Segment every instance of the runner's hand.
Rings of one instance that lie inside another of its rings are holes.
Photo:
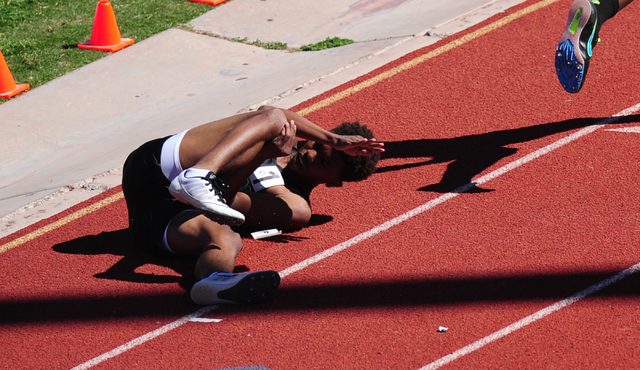
[[[362,155],[365,156],[370,156],[379,153],[384,152],[383,143],[377,142],[375,138],[369,139],[364,138],[358,135],[339,135],[337,143],[334,147],[352,156]]]
[[[280,134],[275,138],[272,141],[276,146],[279,150],[281,154],[278,156],[286,156],[292,153],[292,149],[296,142],[296,134],[297,128],[294,121],[292,120],[285,123],[282,129]]]

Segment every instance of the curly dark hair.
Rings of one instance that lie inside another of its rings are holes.
[[[371,156],[352,156],[340,151],[340,154],[346,165],[343,181],[360,181],[366,179],[373,173],[380,158],[380,154],[376,153]],[[365,138],[370,139],[374,138],[373,132],[365,125],[360,125],[359,122],[344,122],[330,131],[340,135],[359,135]]]

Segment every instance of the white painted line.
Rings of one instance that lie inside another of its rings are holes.
[[[443,195],[407,212],[372,229],[356,236],[348,240],[307,259],[284,270],[279,273],[282,278],[329,257],[382,232],[430,209],[460,194],[451,192]],[[467,184],[467,190],[475,185]]]
[[[608,129],[605,131],[612,131],[628,133],[640,133],[640,126],[635,126],[637,127],[620,128],[616,129]]]
[[[456,351],[420,369],[421,370],[427,370],[436,369],[444,365],[476,350],[529,324],[540,319],[589,295],[637,271],[640,267],[640,263],[628,269],[575,295],[535,313],[490,335]],[[510,163],[497,170],[490,173],[476,180],[478,184],[484,183],[509,171],[523,164],[550,152],[579,138],[593,132],[607,124],[615,122],[618,118],[630,115],[640,110],[640,103],[639,103],[616,114],[594,125],[585,128],[558,141],[540,149],[520,159]]]
[[[520,159],[510,163],[480,178],[473,183],[469,183],[409,211],[372,229],[292,266],[278,273],[283,278],[294,273],[378,234],[409,219],[414,217],[465,192],[477,184],[485,183],[518,167],[590,133],[607,124],[614,122],[620,117],[626,116],[634,113],[640,109],[640,102],[632,107],[626,109],[613,116],[559,140]],[[182,325],[189,321],[215,309],[220,306],[210,306],[199,310],[172,323],[166,325],[154,331],[137,338],[110,351],[73,368],[72,370],[88,369],[108,359],[116,356]]]
[[[192,318],[188,321],[194,322],[205,323],[218,323],[224,320],[222,319],[210,318],[194,317],[196,318]]]
[[[155,330],[130,341],[114,349],[73,368],[70,370],[81,370],[88,369],[102,362],[114,357],[163,334],[183,325],[184,324],[219,307],[220,306],[207,306],[189,315],[183,317],[173,322],[163,326]]]
[[[640,269],[640,263],[635,265],[607,279],[584,290],[572,296],[545,308],[479,340],[437,360],[419,369],[420,370],[430,370],[437,369],[459,358],[477,350],[496,340],[501,338],[551,314],[580,300],[622,279],[639,271]]]
[[[483,184],[504,174],[522,165],[542,156],[598,129],[617,120],[621,117],[631,115],[640,109],[640,103],[639,103],[595,124],[584,128],[547,146],[542,148],[485,175],[479,178],[472,183],[469,183],[411,210],[372,229],[307,259],[280,272],[281,278],[300,270],[342,251],[360,242],[378,234],[411,218],[416,216],[465,192],[476,185]]]

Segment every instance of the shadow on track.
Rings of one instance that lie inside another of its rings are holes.
[[[569,297],[620,272],[618,271],[597,271],[593,272],[483,277],[454,279],[414,279],[407,281],[373,281],[359,284],[283,287],[266,303],[247,306],[227,306],[221,309],[242,315],[251,313],[359,309],[371,309],[391,307],[421,307],[499,302],[546,301],[550,304]],[[76,322],[101,319],[118,319],[132,317],[163,317],[174,318],[194,312],[200,307],[192,303],[187,294],[169,293],[150,295],[129,295],[58,299],[42,299],[19,301],[0,301],[0,325],[45,322]],[[596,297],[625,297],[637,300],[640,296],[640,276],[635,273],[597,293]]]
[[[105,271],[92,275],[97,278],[139,283],[155,284],[178,283],[184,290],[189,290],[195,282],[193,275],[196,259],[191,257],[181,257],[160,251],[151,253],[141,250],[135,246],[128,229],[109,232],[103,232],[97,235],[89,235],[52,246],[54,251],[65,254],[82,255],[100,255],[107,254],[124,257],[115,264]],[[144,274],[136,271],[139,267],[150,264],[160,266],[173,270],[180,276],[172,275]],[[285,234],[270,238],[269,241],[279,243],[288,243],[308,239]],[[313,214],[309,226],[317,226],[333,220],[332,216]],[[235,268],[235,272],[249,271],[248,267],[240,265]],[[243,234],[243,238],[252,238],[249,234]]]
[[[96,278],[146,284],[167,284],[176,283],[185,291],[150,294],[134,294],[124,291],[119,295],[105,296],[100,292],[96,292],[96,296],[84,297],[72,297],[61,299],[32,299],[21,301],[4,301],[0,296],[0,324],[17,324],[27,322],[82,321],[100,319],[115,319],[125,317],[164,317],[173,318],[191,313],[200,308],[191,301],[188,292],[196,281],[193,273],[196,259],[191,257],[180,257],[166,253],[149,253],[136,247],[128,229],[122,229],[117,231],[103,232],[96,235],[88,235],[52,246],[53,251],[64,254],[93,256],[104,255],[122,256],[120,260],[103,272],[87,272]],[[167,274],[141,273],[138,269],[145,265],[155,265],[173,270],[176,274]],[[268,238],[270,242],[288,243],[306,239],[289,235]],[[333,220],[331,216],[314,214],[310,222],[310,226],[317,226]],[[237,265],[234,272],[250,271],[248,266]]]
[[[134,245],[128,228],[110,232],[102,232],[96,235],[89,235],[52,246],[54,251],[65,254],[84,255],[97,255],[108,254],[124,257],[106,271],[92,275],[97,278],[140,283],[156,284],[177,283],[184,289],[190,288],[194,284],[193,271],[196,260],[157,253],[149,253],[141,250]],[[139,267],[149,264],[167,267],[181,276],[148,274],[134,271]]]
[[[506,147],[510,145],[530,141],[556,134],[593,125],[602,121],[606,118],[580,118],[509,130],[499,131],[447,139],[422,139],[392,142],[385,142],[385,151],[382,155],[382,159],[395,158],[432,158],[424,162],[378,168],[375,173],[380,173],[433,164],[450,162],[440,182],[422,187],[418,190],[442,193],[447,193],[472,182],[473,178],[500,160],[516,153],[519,149]],[[633,115],[620,118],[610,125],[640,122],[640,115]],[[475,187],[465,192],[470,193],[486,192],[494,190]]]
[[[231,306],[223,308],[242,314],[257,312],[280,312],[314,310],[373,309],[380,307],[419,307],[468,304],[487,302],[544,301],[554,302],[570,296],[617,273],[619,271],[596,271],[588,272],[452,279],[395,281],[391,282],[371,281],[363,284],[290,287],[283,286],[269,302],[254,306]],[[425,191],[448,192],[470,183],[474,177],[501,159],[516,153],[517,149],[505,146],[589,126],[601,122],[602,118],[585,118],[456,138],[433,140],[427,139],[385,143],[386,151],[383,158],[432,158],[422,163],[383,167],[378,172],[394,171],[428,164],[451,162],[440,182],[420,189]],[[122,293],[116,296],[83,297],[59,299],[0,300],[0,324],[17,324],[29,322],[73,322],[100,319],[114,319],[132,317],[164,317],[173,318],[193,312],[199,307],[192,303],[186,292],[139,295]],[[107,270],[93,276],[101,278],[144,283],[177,283],[186,290],[193,284],[193,260],[152,255],[134,248],[127,229],[80,238],[53,246],[53,250],[61,253],[90,255],[107,254],[123,256],[121,260]],[[637,299],[640,295],[640,276],[633,275],[598,293],[597,296],[615,296]],[[134,271],[139,267],[149,263],[171,268],[181,276],[168,276],[141,274]],[[640,115],[619,118],[617,124],[640,122]],[[314,221],[319,224],[330,221],[329,217],[323,216]],[[475,191],[490,191],[482,188]]]

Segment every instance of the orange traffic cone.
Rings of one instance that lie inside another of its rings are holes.
[[[98,2],[91,36],[90,40],[78,45],[78,48],[114,52],[119,50],[134,43],[134,40],[129,38],[121,38],[113,9],[110,2],[105,0]]]
[[[208,4],[214,6],[218,5],[228,0],[188,0],[194,2],[195,2]]]
[[[8,99],[30,88],[30,84],[24,84],[16,85],[15,81],[5,60],[0,50],[0,98]]]

